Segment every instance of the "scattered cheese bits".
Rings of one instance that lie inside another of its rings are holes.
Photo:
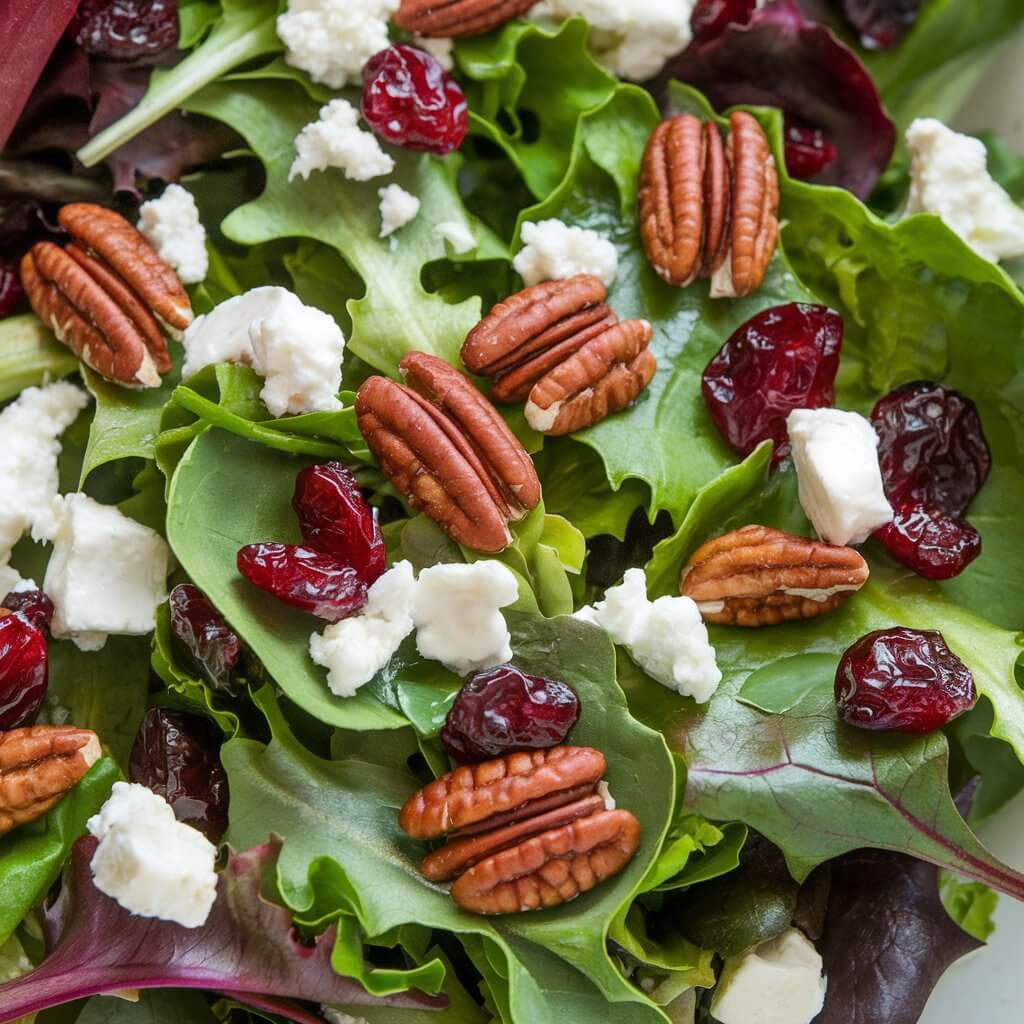
[[[300,175],[306,180],[312,172],[325,170],[329,167],[340,168],[348,179],[364,181],[390,173],[395,168],[394,160],[383,151],[375,135],[358,127],[359,112],[345,99],[335,99],[321,109],[318,120],[304,126],[295,140],[296,157],[289,172],[289,181]]]
[[[462,255],[476,249],[478,244],[469,228],[463,223],[452,221],[446,221],[437,224],[434,228],[434,233],[451,246],[454,254]]]
[[[419,199],[396,184],[391,184],[378,190],[380,200],[379,209],[381,217],[380,237],[385,238],[412,221],[419,213],[421,204]]]
[[[206,232],[199,218],[199,213],[193,195],[179,185],[171,183],[167,186],[160,197],[142,204],[139,210],[138,229],[152,244],[159,254],[176,272],[183,283],[199,283],[205,279],[208,271],[208,255],[206,247]]]
[[[536,223],[527,221],[522,227],[521,236],[524,246],[513,260],[513,267],[528,286],[547,280],[568,278],[578,274],[591,274],[609,286],[615,278],[618,266],[618,252],[611,242],[593,230],[572,227],[555,218]]]
[[[455,62],[453,56],[454,39],[441,37],[437,38],[414,36],[413,45],[433,56],[445,71],[453,71]]]

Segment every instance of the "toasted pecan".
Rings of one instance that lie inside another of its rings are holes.
[[[402,0],[400,7],[393,20],[397,27],[424,37],[462,37],[483,34],[529,11],[539,0]]]

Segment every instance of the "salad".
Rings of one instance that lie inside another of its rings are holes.
[[[993,856],[974,832],[1024,789],[1024,557],[1019,541],[1024,461],[1024,161],[997,135],[962,135],[949,123],[1024,12],[1015,0],[298,0],[11,0],[0,15],[0,553],[0,1024],[295,1021],[301,1024],[914,1024],[945,967],[986,943],[997,899],[1024,899],[1024,875]]]

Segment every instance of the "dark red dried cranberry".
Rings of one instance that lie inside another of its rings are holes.
[[[893,558],[923,577],[935,580],[950,579],[962,573],[971,562],[980,555],[982,546],[981,536],[966,520],[917,504],[899,505],[894,511],[894,521],[874,533],[876,538],[884,545]]]
[[[932,732],[975,705],[977,695],[971,671],[948,648],[941,633],[898,627],[868,633],[845,651],[840,661],[835,678],[835,697],[840,717],[849,725],[872,730],[897,730],[916,733]]]
[[[562,742],[577,720],[580,712],[578,699],[573,691],[561,682],[525,674],[513,666],[505,665],[476,674],[464,685],[448,713],[441,735],[441,740],[452,757],[461,762],[477,762],[517,751],[551,748]]]
[[[0,620],[0,730],[12,729],[31,723],[35,718],[44,698],[48,682],[48,658],[46,638],[43,633],[17,614],[5,614]]]
[[[120,59],[131,59],[158,54],[178,44],[177,0],[81,0],[73,27],[75,40],[87,53]]]
[[[712,420],[729,445],[745,456],[766,438],[774,441],[773,465],[777,465],[791,450],[785,421],[793,409],[829,407],[835,400],[835,382],[843,336],[843,322],[839,314],[824,306],[793,303],[763,310],[738,328],[706,367],[702,380],[702,389]]]
[[[784,133],[784,154],[787,171],[794,178],[807,181],[817,176],[836,159],[837,149],[821,129],[803,124],[786,115]]]
[[[391,46],[370,58],[363,70],[362,113],[367,122],[376,133],[403,148],[443,155],[457,149],[465,137],[468,126],[468,109],[462,89],[445,71],[433,56],[412,46],[401,44]]]
[[[332,556],[339,561],[354,568],[367,585],[372,584],[386,570],[386,549],[373,511],[365,500],[351,471],[338,461],[309,467],[298,474],[293,500],[293,508],[298,518],[303,537],[307,545]]]
[[[690,24],[693,38],[701,42],[716,38],[732,23],[747,24],[757,7],[757,0],[698,0],[692,12]]]
[[[240,549],[237,556],[237,566],[242,575],[252,583],[285,603],[331,622],[336,622],[359,612],[366,603],[367,588],[354,568],[340,563],[330,555],[292,544],[272,543],[250,544]]]
[[[212,723],[198,716],[159,708],[151,708],[144,717],[130,753],[129,777],[132,782],[144,785],[167,800],[178,819],[200,830],[213,842],[218,842],[227,829],[229,795],[227,777],[219,758],[220,735]]]
[[[0,603],[0,607],[18,615],[36,629],[41,631],[51,623],[54,612],[53,603],[45,593],[36,589],[8,593]]]
[[[915,503],[955,516],[962,515],[987,478],[991,464],[991,456],[974,402],[961,394],[932,382],[918,381],[901,386],[878,401],[870,417],[879,437],[879,460],[886,494],[893,505]]]
[[[193,584],[180,584],[173,588],[168,598],[171,632],[185,649],[194,667],[216,689],[233,693],[232,681],[234,673],[238,669],[241,652],[241,641],[205,595]]]
[[[871,49],[881,49],[891,47],[902,40],[913,27],[919,15],[924,0],[843,0],[844,13],[851,26],[859,32],[863,47]]]
[[[17,261],[0,258],[0,319],[10,316],[21,311],[26,307],[25,294],[21,281]]]

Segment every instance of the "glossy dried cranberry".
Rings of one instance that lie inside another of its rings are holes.
[[[794,303],[763,310],[738,328],[709,363],[702,377],[702,391],[712,419],[727,443],[742,455],[750,454],[765,438],[774,441],[773,465],[777,465],[790,451],[785,419],[793,409],[831,407],[835,397],[835,382],[843,336],[843,322],[839,314],[824,306]]]
[[[505,665],[476,674],[464,685],[448,713],[440,737],[449,754],[458,761],[473,762],[485,760],[515,751],[551,748],[562,742],[579,717],[580,707],[575,693],[563,683],[526,674],[512,666]]]
[[[171,632],[185,649],[195,669],[216,689],[233,693],[232,678],[239,665],[241,641],[204,594],[192,584],[180,584],[173,588],[168,598]]]
[[[41,631],[48,627],[53,618],[54,608],[52,601],[45,593],[37,589],[9,592],[0,603],[0,607],[18,615],[36,629]]]
[[[895,507],[893,521],[876,532],[875,536],[886,548],[893,558],[923,577],[935,580],[950,579],[960,574],[981,553],[982,543],[980,535],[967,521],[921,505],[910,504]]]
[[[821,129],[800,123],[786,114],[784,132],[784,153],[787,172],[794,178],[806,181],[817,176],[836,159],[837,149]]]
[[[73,27],[75,42],[90,54],[121,59],[132,59],[156,54],[175,46],[178,40],[177,0],[81,0]]]
[[[43,633],[17,614],[4,614],[0,621],[0,730],[12,729],[31,723],[39,710],[46,692],[48,681],[48,658],[46,638]]]
[[[851,26],[859,32],[863,46],[870,49],[889,48],[902,40],[915,24],[924,0],[844,0],[843,6],[845,15]]]
[[[400,44],[391,46],[370,58],[363,70],[362,112],[366,121],[377,134],[403,148],[443,155],[457,149],[465,137],[468,126],[468,109],[463,91],[433,56],[412,46]]]
[[[886,494],[892,504],[922,504],[951,516],[961,516],[987,478],[991,464],[991,457],[979,417],[973,402],[961,394],[932,382],[918,381],[899,387],[878,401],[871,415],[871,420],[879,437],[879,460]]]
[[[386,570],[386,550],[375,514],[365,500],[351,471],[341,463],[333,462],[309,467],[298,474],[293,500],[293,508],[298,518],[303,537],[308,546],[332,556],[339,561],[354,568],[367,585],[372,584]]]
[[[174,811],[176,818],[200,830],[215,844],[223,836],[228,824],[228,780],[219,758],[221,736],[211,722],[198,716],[154,707],[147,711],[136,737],[130,756],[129,777],[131,781],[145,786],[166,799]]]
[[[21,281],[17,261],[0,258],[0,319],[10,316],[26,308],[25,293]]]
[[[916,733],[930,732],[943,726],[975,704],[977,696],[971,671],[948,648],[941,633],[898,627],[868,633],[845,651],[838,666],[835,679],[835,697],[840,717],[850,725],[871,730],[897,730]]]
[[[354,568],[340,563],[330,555],[292,544],[262,543],[247,545],[238,551],[237,566],[242,575],[252,583],[285,603],[331,622],[336,622],[359,612],[366,603],[367,588]]]
[[[701,42],[716,38],[732,23],[747,24],[757,7],[757,0],[698,0],[692,12],[690,24],[693,38]]]

